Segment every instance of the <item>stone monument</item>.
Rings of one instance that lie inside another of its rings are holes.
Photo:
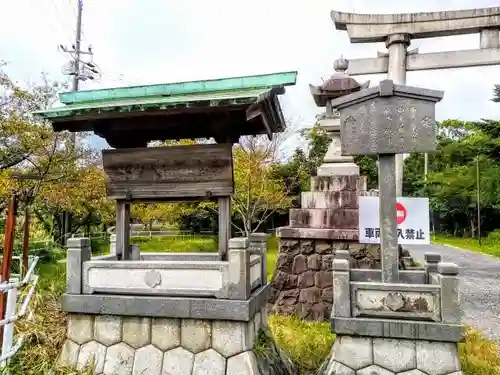
[[[441,262],[439,254],[426,254],[426,265],[423,271],[402,272],[398,270],[396,202],[396,184],[394,166],[396,154],[408,152],[431,152],[436,148],[435,103],[442,99],[443,92],[405,86],[395,85],[388,79],[376,86],[332,101],[332,106],[340,111],[342,155],[379,155],[380,220],[381,238],[381,269],[372,273],[371,277],[361,278],[349,267],[347,251],[337,251],[333,263],[333,304],[331,320],[336,339],[329,358],[318,374],[325,375],[395,375],[460,375],[461,371],[457,345],[462,336],[458,265]]]
[[[272,288],[269,300],[274,312],[285,315],[299,314],[302,318],[317,320],[329,319],[332,301],[332,259],[337,249],[350,251],[351,268],[362,269],[380,269],[380,253],[378,245],[358,244],[358,197],[366,188],[366,180],[359,175],[359,168],[354,162],[352,156],[342,156],[340,146],[340,118],[330,105],[332,99],[367,88],[370,82],[360,84],[345,73],[349,62],[344,59],[335,61],[334,68],[337,72],[319,86],[310,85],[311,94],[318,107],[326,107],[326,111],[318,121],[320,126],[326,130],[331,141],[323,163],[318,169],[317,175],[311,178],[311,191],[301,193],[301,208],[290,210],[289,226],[277,229],[277,233],[280,238],[279,252],[276,272],[271,283]]]
[[[406,81],[406,72],[411,71],[444,69],[496,65],[500,64],[500,7],[432,12],[397,14],[361,14],[332,11],[331,16],[337,30],[346,30],[352,43],[372,43],[381,42],[386,44],[387,52],[379,52],[377,58],[350,59],[349,68],[349,75],[361,75],[387,73],[387,77],[397,84],[405,85]],[[419,53],[418,49],[408,50],[412,40],[479,33],[479,49],[423,53]],[[398,197],[402,196],[403,172],[403,155],[397,155],[396,160],[396,191]]]
[[[241,135],[272,134],[286,127],[277,96],[284,93],[284,86],[295,84],[296,72],[268,75],[67,93],[60,94],[61,101],[66,106],[38,113],[51,121],[55,130],[92,131],[102,136],[116,149],[103,151],[103,166],[108,177],[107,196],[117,201],[117,231],[113,254],[92,258],[89,238],[73,238],[68,240],[67,265],[67,289],[62,298],[62,309],[69,313],[68,335],[58,362],[82,370],[91,366],[95,374],[174,375],[273,375],[276,367],[284,374],[295,375],[294,369],[266,333],[268,284],[266,274],[266,238],[258,235],[248,238],[230,238],[230,198],[233,191],[232,145]],[[129,226],[130,205],[136,202],[180,201],[215,199],[219,201],[219,253],[141,253],[139,246],[129,244]],[[192,146],[145,147],[150,140],[214,137],[218,144],[200,144]],[[264,336],[267,352],[254,351],[254,344]]]

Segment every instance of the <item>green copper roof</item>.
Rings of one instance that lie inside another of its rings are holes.
[[[283,131],[286,125],[278,98],[285,90],[284,86],[296,84],[297,71],[264,75],[142,86],[62,93],[60,99],[64,106],[34,113],[51,121],[55,131],[67,130],[71,132],[91,131],[107,140],[110,146],[118,148],[131,147],[143,147],[149,140],[158,140],[192,138],[214,138],[218,142],[236,142],[241,135],[269,134]]]
[[[151,85],[63,93],[59,93],[60,101],[66,105],[48,110],[34,112],[39,115],[50,120],[85,115],[83,114],[110,112],[138,112],[153,109],[163,109],[183,107],[187,108],[202,105],[212,107],[221,105],[242,104],[250,104],[272,88],[278,86],[294,85],[296,81],[297,71],[271,74],[198,81]]]
[[[228,78],[196,81],[160,84],[96,90],[60,93],[60,101],[65,104],[73,104],[100,101],[128,99],[135,99],[154,96],[173,96],[191,94],[198,94],[234,90],[241,90],[263,88],[270,88],[275,86],[288,85],[293,85],[296,81],[297,72],[285,72],[271,74]]]
[[[189,94],[177,96],[156,96],[126,99],[120,100],[105,100],[93,102],[83,102],[42,111],[36,113],[48,119],[64,118],[94,113],[117,112],[125,113],[130,112],[138,112],[152,109],[163,110],[182,107],[185,108],[202,106],[206,106],[210,107],[222,105],[227,105],[250,104],[258,100],[259,97],[267,93],[270,89],[250,89],[252,90],[229,91],[206,93]]]

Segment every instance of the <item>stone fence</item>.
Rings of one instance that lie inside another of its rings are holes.
[[[147,253],[138,255],[139,259],[128,261],[117,260],[115,255],[92,258],[89,240],[84,238],[70,240],[73,247],[68,247],[68,259],[69,271],[67,277],[67,292],[73,294],[100,294],[181,296],[186,297],[213,297],[217,298],[247,300],[254,290],[266,284],[266,251],[261,251],[262,246],[267,247],[265,240],[260,242],[258,237],[253,237],[254,242],[251,249],[247,238],[234,238],[229,241],[228,261],[218,261],[218,254],[202,253]],[[130,245],[136,248],[131,252],[139,254],[138,246]]]

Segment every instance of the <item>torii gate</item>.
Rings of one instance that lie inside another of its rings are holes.
[[[496,65],[500,65],[500,43],[499,39],[500,21],[500,7],[492,7],[464,10],[394,14],[361,14],[332,11],[331,16],[337,30],[346,30],[352,43],[366,43],[385,42],[388,52],[384,53],[379,52],[377,58],[363,58],[349,60],[347,73],[352,76],[387,73],[387,77],[397,84],[406,84],[406,71],[431,70]],[[418,49],[408,50],[412,39],[418,39],[471,34],[480,33],[479,49],[426,53],[418,53]],[[397,196],[402,196],[403,170],[403,155],[397,155],[396,164],[396,176]]]

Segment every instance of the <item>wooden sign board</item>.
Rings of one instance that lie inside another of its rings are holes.
[[[164,201],[172,200],[177,201],[196,199],[207,199],[211,197],[224,197],[231,196],[234,190],[232,156],[232,144],[204,144],[198,145],[142,148],[107,150],[103,150],[102,155],[104,169],[108,177],[107,194],[110,199]]]

